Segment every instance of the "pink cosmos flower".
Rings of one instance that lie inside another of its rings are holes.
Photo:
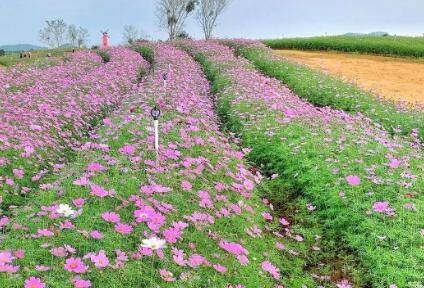
[[[384,213],[389,207],[389,202],[385,201],[381,202],[376,202],[373,204],[373,208],[375,212],[380,213]]]
[[[341,280],[340,282],[335,285],[339,288],[349,288],[353,287],[349,284],[348,280]]]
[[[103,198],[109,195],[109,192],[102,187],[98,185],[92,184],[91,185],[91,195],[96,196],[102,198]]]
[[[97,172],[101,171],[105,169],[100,163],[95,162],[88,164],[87,169],[87,170],[93,172]]]
[[[105,222],[118,223],[120,220],[120,215],[114,212],[104,212],[102,215],[103,220],[107,221]]]
[[[94,254],[90,256],[90,258],[91,260],[97,268],[102,268],[100,269],[107,267],[109,264],[109,260],[107,256],[106,255],[104,250],[100,250],[97,256]]]
[[[22,249],[18,249],[20,250],[16,250],[13,254],[14,254],[14,258],[15,257],[18,259],[23,259],[25,256],[25,251]]]
[[[272,215],[268,212],[262,212],[262,216],[263,216],[265,220],[270,221],[274,220],[273,219]]]
[[[401,163],[402,162],[397,159],[393,158],[388,165],[389,165],[389,167],[393,169],[399,167]]]
[[[45,283],[43,283],[41,279],[36,277],[31,277],[27,279],[26,279],[24,284],[24,288],[43,288],[45,287]]]
[[[287,226],[291,224],[284,218],[280,218],[279,222],[284,226]]]
[[[15,273],[19,270],[20,266],[16,266],[9,264],[5,263],[1,263],[0,261],[0,272],[11,273]]]
[[[252,191],[254,188],[254,183],[251,181],[247,179],[245,180],[244,180],[243,184],[245,188],[249,191]]]
[[[174,282],[176,279],[170,271],[163,269],[159,269],[159,272],[162,279],[167,282]]]
[[[15,177],[19,179],[22,179],[24,176],[24,170],[22,169],[13,169],[12,171]]]
[[[36,265],[35,268],[35,270],[43,272],[50,270],[50,267],[42,265]]]
[[[192,188],[192,184],[189,182],[184,180],[183,182],[182,180],[181,186],[184,191],[190,191]]]
[[[197,267],[203,264],[206,260],[204,257],[198,254],[193,254],[189,257],[188,262],[189,266],[193,268]]]
[[[14,259],[15,258],[10,251],[1,251],[0,254],[0,262],[1,264],[8,263],[12,263],[12,262]]]
[[[38,229],[37,234],[33,236],[35,237],[33,238],[46,237],[50,237],[54,236],[54,233],[51,231],[47,229]]]
[[[353,186],[357,186],[360,185],[361,181],[359,177],[355,175],[350,175],[345,178],[349,185]]]
[[[213,268],[220,273],[223,273],[227,272],[227,268],[226,267],[219,264],[215,264],[214,263]]]
[[[0,228],[7,225],[8,223],[9,225],[9,217],[5,216],[4,216],[0,218]]]
[[[90,232],[90,236],[94,239],[101,239],[103,238],[103,234],[100,231],[94,230]]]
[[[84,205],[85,201],[85,199],[81,198],[77,198],[79,199],[73,199],[72,202],[76,207],[82,207]]]
[[[67,253],[64,247],[55,247],[50,250],[51,254],[57,257],[66,257]]]
[[[103,124],[107,126],[111,126],[112,124],[112,122],[110,118],[104,118],[103,120]]]
[[[132,155],[134,154],[136,149],[134,145],[127,144],[125,145],[121,148],[119,150],[120,153],[126,155]]]
[[[156,212],[152,207],[148,206],[144,206],[140,208],[142,209],[136,210],[134,212],[134,217],[136,217],[136,222],[143,222],[147,221],[153,217],[153,214],[154,216]]]
[[[280,277],[280,273],[278,268],[274,266],[271,262],[267,261],[262,262],[262,266],[261,264],[263,270],[271,274],[274,278],[274,279],[278,280]]]
[[[75,288],[90,288],[91,286],[91,282],[90,280],[78,279],[80,278],[76,279],[75,279],[73,283]]]
[[[121,223],[117,223],[115,226],[115,230],[116,232],[121,234],[126,235],[130,234],[133,230],[133,227],[130,225]]]
[[[80,274],[85,273],[87,272],[88,268],[83,262],[80,258],[76,258],[72,257],[66,260],[64,267],[67,271]]]

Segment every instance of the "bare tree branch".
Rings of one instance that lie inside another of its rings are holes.
[[[43,43],[45,43],[51,47],[59,47],[64,44],[65,35],[67,31],[67,24],[61,19],[56,19],[54,20],[47,20],[46,23],[47,26],[41,30],[40,31],[39,33],[40,39]]]
[[[178,33],[182,32],[183,26],[184,28],[184,23],[188,16],[194,11],[197,0],[157,0],[156,7],[156,15],[159,20],[160,27],[166,29],[170,40],[174,40],[178,34]]]
[[[224,10],[229,3],[229,0],[200,0],[199,7],[196,14],[196,18],[198,22],[201,26],[206,40],[211,39],[213,31],[217,24],[216,22],[218,17]]]
[[[125,25],[124,28],[123,37],[125,42],[129,44],[131,44],[136,40],[139,38],[139,34],[140,34],[138,30],[135,26],[131,25]]]

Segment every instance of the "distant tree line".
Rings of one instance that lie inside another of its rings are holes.
[[[218,24],[217,20],[228,5],[231,0],[156,0],[156,15],[159,21],[160,27],[166,30],[170,41],[179,38],[191,38],[184,30],[184,25],[188,17],[195,13],[195,17],[203,32],[205,39],[212,38],[214,30]],[[86,28],[69,25],[62,19],[46,20],[46,26],[39,31],[40,41],[46,44],[52,48],[58,48],[66,44],[75,47],[81,48],[87,45],[89,34]],[[145,33],[132,25],[124,25],[123,37],[125,42],[131,44],[137,40],[148,40],[150,37]]]
[[[82,27],[77,27],[74,25],[67,25],[63,19],[56,19],[52,20],[46,20],[46,26],[42,29],[39,32],[40,41],[52,48],[58,48],[66,44],[68,44],[73,47],[81,48],[86,46],[89,35],[88,30]]]

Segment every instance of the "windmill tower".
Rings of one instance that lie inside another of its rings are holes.
[[[102,35],[102,43],[101,47],[103,48],[107,48],[109,45],[109,39],[108,30],[104,31],[101,31]]]

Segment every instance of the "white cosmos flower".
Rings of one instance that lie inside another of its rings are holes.
[[[75,214],[75,210],[74,210],[67,204],[60,204],[56,211],[57,213],[61,214],[66,217],[69,217]]]
[[[153,250],[156,250],[161,249],[166,247],[166,240],[161,239],[155,237],[151,238],[142,240],[142,242],[141,246],[145,248],[149,248]]]

